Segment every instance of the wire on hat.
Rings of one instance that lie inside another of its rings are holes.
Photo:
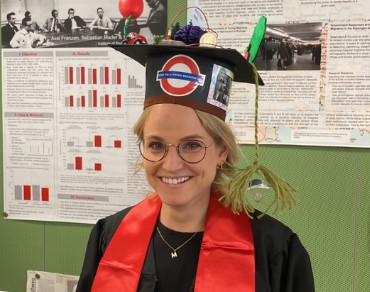
[[[173,17],[171,22],[169,26],[168,27],[167,40],[171,40],[172,30],[172,29],[174,22],[179,15],[188,10],[191,8],[193,8],[199,10],[202,14],[205,20],[207,26],[207,30],[209,30],[214,31],[210,29],[209,26],[207,18],[203,11],[198,7],[194,6],[190,6],[181,10]]]

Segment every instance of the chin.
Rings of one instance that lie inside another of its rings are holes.
[[[185,205],[188,203],[192,200],[192,198],[187,197],[187,195],[180,192],[172,191],[173,192],[163,191],[159,191],[161,190],[157,191],[158,195],[161,200],[163,204],[174,207],[178,207],[184,205]]]

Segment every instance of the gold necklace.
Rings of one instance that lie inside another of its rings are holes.
[[[169,247],[170,247],[173,252],[171,252],[171,258],[176,258],[178,254],[175,252],[185,245],[192,239],[193,239],[198,232],[196,232],[189,238],[186,241],[176,248],[174,248],[165,240],[160,231],[158,227],[158,225],[156,228],[159,235],[165,244]]]

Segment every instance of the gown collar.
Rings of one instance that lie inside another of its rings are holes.
[[[216,194],[211,194],[207,214],[205,227],[196,274],[195,292],[212,291],[216,292],[231,291],[238,291],[255,292],[255,285],[254,241],[249,217],[244,213],[237,215],[233,214],[230,209],[224,207],[218,200]],[[137,291],[143,268],[147,265],[146,259],[152,236],[160,211],[162,203],[157,195],[152,195],[133,207],[121,222],[99,264],[92,288],[92,292],[118,291],[135,292]]]

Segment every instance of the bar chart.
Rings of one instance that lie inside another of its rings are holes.
[[[88,84],[121,85],[122,83],[122,68],[113,68],[113,69],[108,66],[102,66],[94,68],[83,66],[66,66],[64,69],[64,74],[65,78],[64,82],[69,85],[78,84],[76,85],[83,84],[81,85]]]
[[[71,162],[67,164],[67,169],[70,170],[82,170],[83,164],[83,160],[82,156],[75,156],[74,158],[74,162]]]
[[[14,185],[15,200],[28,201],[36,201],[49,202],[50,197],[48,196],[50,195],[48,187],[43,187],[39,185],[33,185],[29,184],[31,185]]]
[[[142,89],[143,87],[142,85],[138,84],[138,82],[136,78],[134,77],[136,76],[128,75],[127,85],[129,89]]]
[[[88,159],[84,159],[83,156],[75,156],[71,162],[67,163],[67,170],[71,170],[80,171],[84,170],[91,171],[102,171],[103,169],[103,165],[98,159],[94,158]]]
[[[105,148],[114,148],[118,149],[122,148],[122,141],[118,136],[114,135],[112,135],[108,137],[104,137],[100,134],[94,134],[90,133],[88,138],[85,140],[83,142],[81,137],[73,136],[69,137],[66,142],[66,146],[69,147],[77,147],[100,148],[104,147]]]
[[[112,95],[104,93],[105,94],[98,94],[98,90],[93,89],[88,91],[87,95],[82,94],[80,95],[69,95],[64,97],[64,103],[65,107],[72,108],[122,108],[122,94],[117,93],[117,94]]]
[[[53,141],[50,139],[44,138],[42,139],[32,138],[27,140],[25,144],[25,153],[29,155],[47,156],[51,156],[53,153]]]

